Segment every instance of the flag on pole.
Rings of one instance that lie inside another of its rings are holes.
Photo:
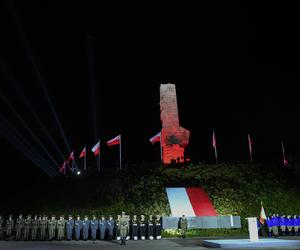
[[[250,162],[252,165],[252,150],[253,152],[252,147],[252,141],[249,133],[248,136],[248,142],[249,148]]]
[[[267,219],[263,205],[262,201],[261,204],[261,209],[260,216],[259,220],[262,225],[264,225],[265,220],[267,220]]]
[[[93,146],[92,151],[94,154],[96,156],[100,154],[100,140]]]
[[[107,142],[107,146],[120,145],[121,137],[121,135],[119,135],[117,136],[112,139],[108,141]]]
[[[73,150],[70,154],[69,158],[68,158],[67,162],[68,164],[71,160],[74,161],[74,152]]]
[[[158,133],[151,138],[149,139],[152,144],[154,144],[156,142],[160,142],[161,140],[161,132]]]
[[[80,158],[87,156],[86,155],[86,146],[85,146],[82,151],[79,157]]]
[[[285,166],[285,168],[288,164],[288,162],[285,156],[285,151],[283,141],[281,143],[282,148],[283,160],[283,166]]]
[[[213,130],[212,141],[212,145],[214,149],[215,155],[216,164],[218,164],[217,149],[217,145],[215,133]]]
[[[67,164],[65,160],[64,162],[60,169],[59,168],[59,172],[63,173],[64,175],[66,172],[66,164]]]

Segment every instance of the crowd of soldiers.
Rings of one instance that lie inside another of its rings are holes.
[[[292,215],[294,216],[289,215],[288,216],[284,215],[274,214],[268,217],[267,217],[265,225],[267,228],[267,233],[269,237],[276,237],[279,235],[283,236],[288,235],[299,235],[300,220],[300,216],[298,215]],[[264,227],[260,224],[262,223],[258,223],[258,228],[261,233]]]
[[[125,245],[128,239],[136,240],[155,239],[161,239],[161,217],[157,215],[156,217],[150,215],[146,221],[145,215],[141,215],[139,219],[134,214],[131,220],[130,217],[123,212],[119,215],[115,221],[111,215],[107,220],[103,215],[99,221],[94,215],[90,220],[87,215],[82,220],[79,215],[74,219],[70,214],[66,221],[63,215],[57,219],[54,215],[49,219],[47,215],[41,216],[34,215],[33,219],[31,215],[29,215],[24,219],[21,213],[15,221],[11,214],[5,222],[0,214],[0,239],[11,240],[38,240],[42,241],[47,240],[91,240],[96,241],[97,239],[102,240],[113,240],[111,239],[121,240],[121,244]]]

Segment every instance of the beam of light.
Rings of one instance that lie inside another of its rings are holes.
[[[59,166],[57,162],[55,160],[51,155],[49,152],[42,143],[37,137],[31,129],[26,122],[15,109],[9,100],[3,95],[1,91],[0,92],[0,98],[4,101],[15,116],[21,123],[24,127],[29,133],[32,137],[41,147],[47,155],[57,167]]]
[[[36,112],[34,108],[28,99],[24,94],[18,85],[15,78],[12,75],[1,61],[0,60],[0,65],[2,70],[8,77],[13,86],[17,93],[22,99],[24,103],[29,111],[33,116],[37,122],[39,126],[43,131],[52,145],[56,150],[59,154],[63,161],[64,160],[65,160],[63,153],[61,151],[45,126],[40,119]]]
[[[1,127],[5,129],[7,132],[5,133],[10,135],[10,136],[6,138],[11,144],[11,140],[15,142],[18,142],[18,145],[22,145],[22,148],[26,149],[31,152],[31,157],[34,158],[40,162],[42,162],[42,164],[48,168],[56,175],[59,173],[54,169],[51,166],[39,152],[28,141],[14,126],[13,124],[0,114],[0,120],[1,122],[2,119],[2,123],[0,122],[0,123]]]
[[[42,163],[39,159],[35,158],[25,145],[21,145],[23,144],[16,138],[14,138],[14,135],[10,134],[10,133],[0,122],[0,134],[13,146],[23,154],[23,156],[30,160],[32,162],[48,175],[50,177],[54,177],[55,175],[47,166]]]
[[[45,81],[34,59],[32,51],[28,41],[26,38],[25,32],[23,30],[16,13],[13,8],[13,4],[10,4],[9,7],[10,10],[13,18],[14,18],[17,30],[24,44],[26,53],[30,61],[37,76],[38,81],[40,84],[47,101],[53,116],[55,120],[59,130],[62,136],[66,146],[69,152],[71,152],[71,148],[70,147],[67,139],[64,132],[61,124],[58,117],[53,104],[51,100],[47,90]]]
[[[88,50],[89,68],[90,86],[91,104],[92,124],[94,124],[93,128],[94,136],[94,140],[99,137],[97,131],[97,119],[96,112],[97,114],[96,105],[96,99],[95,95],[96,91],[95,84],[95,56],[94,45],[93,41],[95,40],[93,38],[90,34],[88,37]]]

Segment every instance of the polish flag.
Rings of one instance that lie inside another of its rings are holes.
[[[107,142],[107,146],[120,145],[121,139],[121,135],[119,135],[114,138],[108,141]]]
[[[100,140],[93,146],[92,151],[94,154],[96,156],[100,154]]]
[[[161,140],[161,132],[158,133],[154,136],[151,138],[150,137],[150,141],[153,145],[155,142],[160,142]]]
[[[261,201],[261,206],[260,219],[259,220],[262,225],[264,225],[265,220],[267,220],[266,214],[262,203]]]
[[[65,160],[62,166],[59,170],[59,172],[63,173],[64,175],[66,172],[66,162]]]
[[[86,148],[85,146],[81,153],[79,157],[80,158],[87,156],[86,155]]]
[[[69,159],[68,157],[67,163],[69,163],[72,159],[74,162],[74,152],[73,150],[70,154]]]

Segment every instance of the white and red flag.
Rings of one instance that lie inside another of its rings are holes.
[[[160,142],[161,140],[161,132],[158,133],[151,138],[149,139],[152,144],[154,144],[156,142]]]
[[[73,150],[70,154],[69,158],[68,158],[67,162],[68,164],[71,160],[74,161],[74,152]]]
[[[96,156],[100,154],[100,140],[93,146],[92,151],[94,154]]]
[[[107,142],[107,146],[120,145],[121,141],[121,135],[119,135],[117,136],[112,139],[108,141]]]
[[[82,151],[79,157],[80,158],[87,156],[86,155],[86,146],[85,146]]]
[[[217,148],[217,145],[215,131],[213,131],[212,140],[212,145],[214,149],[216,163],[217,165],[218,163]]]

